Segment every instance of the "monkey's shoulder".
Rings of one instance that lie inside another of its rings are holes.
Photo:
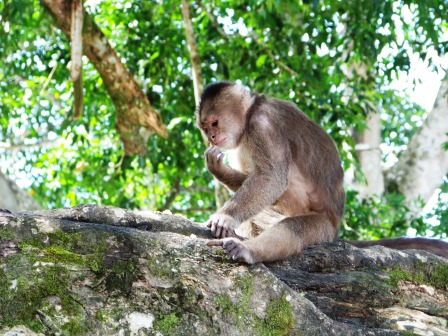
[[[309,122],[313,122],[310,118],[293,103],[289,101],[273,98],[264,100],[252,114],[251,117],[256,125],[261,126],[270,126],[275,128],[284,127],[290,128],[295,126],[299,126]]]

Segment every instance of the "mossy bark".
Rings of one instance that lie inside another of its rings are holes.
[[[274,264],[249,266],[226,260],[220,250],[207,247],[208,229],[179,216],[150,212],[128,211],[116,208],[87,205],[68,209],[22,213],[0,212],[0,334],[24,329],[28,334],[97,335],[139,334],[189,335],[397,335],[404,331],[418,334],[447,332],[446,319],[448,261],[424,252],[397,252],[382,248],[358,249],[346,244],[328,244],[311,248],[296,258]],[[416,317],[414,323],[409,322],[411,315]]]

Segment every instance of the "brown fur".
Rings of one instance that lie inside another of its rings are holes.
[[[398,237],[400,238],[383,239],[376,241],[345,241],[355,246],[363,248],[378,245],[400,250],[416,249],[417,250],[424,250],[440,256],[444,257],[448,259],[448,243],[440,240],[435,239],[418,237],[419,238]]]
[[[292,103],[276,99],[267,99],[262,95],[255,94],[238,85],[227,82],[220,82],[209,85],[204,91],[197,112],[197,123],[212,145],[206,152],[207,169],[235,193],[232,198],[210,218],[208,224],[214,236],[221,239],[208,242],[209,246],[222,246],[230,258],[238,258],[250,263],[283,259],[296,254],[308,246],[336,239],[340,221],[344,213],[345,195],[343,184],[343,172],[338,152],[334,143],[325,131],[309,118]],[[259,235],[243,242],[235,238],[227,238],[244,222],[256,222],[267,211],[277,214],[275,224],[269,227]],[[229,165],[224,164],[223,155],[220,148],[234,151]]]

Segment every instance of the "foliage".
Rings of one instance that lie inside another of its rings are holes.
[[[169,209],[199,220],[205,219],[215,206],[211,176],[205,171],[203,161],[204,144],[194,122],[194,103],[190,64],[179,1],[118,0],[86,1],[85,5],[129,70],[136,77],[151,103],[161,114],[169,130],[169,138],[149,137],[146,156],[125,157],[115,127],[115,109],[102,84],[102,79],[86,58],[83,65],[85,105],[82,117],[77,121],[72,120],[72,85],[69,79],[69,41],[53,26],[50,18],[37,1],[7,0],[0,4],[0,143],[10,146],[0,151],[2,171],[17,176],[43,205],[50,208],[72,206],[81,203],[94,203],[131,208]],[[345,169],[357,165],[352,136],[365,128],[365,120],[371,102],[383,109],[383,141],[398,155],[417,128],[424,112],[404,95],[391,90],[389,85],[400,71],[409,71],[409,54],[415,51],[422,59],[430,49],[442,56],[447,50],[447,41],[441,37],[446,25],[447,2],[441,1],[334,1],[330,0],[296,1],[238,1],[192,2],[192,14],[205,82],[224,79],[240,81],[254,90],[272,96],[292,101],[326,129],[338,145]],[[423,235],[430,225],[421,219],[408,221],[399,195],[390,194],[379,200],[357,200],[355,193],[349,191],[346,224],[363,236],[377,237],[405,233],[409,225]],[[432,231],[440,236],[447,227],[447,208],[442,203],[433,211],[442,223]],[[355,73],[351,79],[341,70],[360,64],[366,68],[367,76]],[[220,31],[208,14],[215,18]],[[350,238],[350,231],[343,231]]]
[[[349,239],[358,240],[362,238],[366,239],[377,239],[391,237],[396,237],[406,235],[409,228],[413,228],[419,236],[426,236],[427,225],[421,217],[409,216],[409,210],[404,204],[404,199],[402,195],[393,193],[387,194],[381,197],[372,196],[372,197],[360,199],[356,191],[350,190],[347,193],[347,198],[345,214],[345,222],[341,230],[342,236]]]

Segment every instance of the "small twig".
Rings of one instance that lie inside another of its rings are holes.
[[[125,155],[124,152],[120,159],[118,163],[114,165],[114,168],[120,168],[124,160]]]
[[[12,145],[4,142],[0,142],[0,149],[11,150],[19,150],[32,148],[36,148],[48,146],[48,145],[56,143],[60,140],[58,139],[55,140],[43,141],[39,143],[35,144],[24,144]]]
[[[164,209],[168,209],[171,205],[180,191],[180,178],[178,177],[177,176],[173,184],[169,195],[166,197],[164,205],[162,206]]]
[[[277,59],[265,43],[259,40],[255,34],[256,33],[251,33],[251,37],[254,42],[259,45],[264,49],[266,53],[274,62],[276,64],[281,68],[287,72],[292,76],[298,76],[298,73],[282,62]]]
[[[259,40],[255,33],[252,32],[249,37],[257,44],[263,48],[268,57],[272,59],[279,67],[287,72],[292,76],[298,76],[298,73],[292,69],[284,63],[277,59],[267,45],[263,42]],[[214,26],[220,35],[227,41],[232,37],[243,37],[238,33],[231,35],[226,34],[217,21],[213,14],[208,11],[205,7],[200,1],[196,1],[199,7],[205,12],[213,26]]]
[[[39,93],[39,95],[43,95],[42,94],[46,89],[53,76],[58,65],[58,63],[56,63],[53,67],[48,77],[44,83],[43,87],[42,88]]]
[[[221,36],[227,41],[229,40],[229,37],[220,26],[216,19],[205,7],[202,3],[201,1],[196,1],[196,2],[201,9],[205,12],[212,24],[216,29]]]

